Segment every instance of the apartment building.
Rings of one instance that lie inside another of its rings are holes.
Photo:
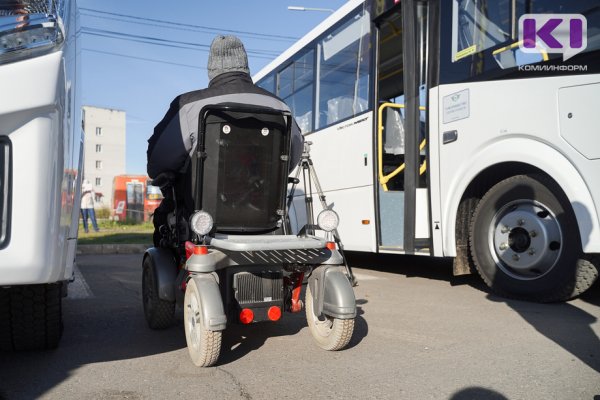
[[[113,180],[115,176],[125,174],[126,170],[126,157],[125,153],[126,139],[126,115],[125,111],[89,106],[84,106],[83,111],[85,139],[83,179],[90,180],[96,194],[96,208],[106,207],[113,208]]]

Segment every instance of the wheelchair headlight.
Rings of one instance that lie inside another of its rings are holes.
[[[317,218],[317,223],[320,229],[327,232],[331,232],[337,228],[339,224],[339,218],[336,212],[332,210],[324,210],[320,212]]]
[[[208,234],[211,230],[213,226],[213,220],[212,216],[208,213],[204,211],[197,211],[191,216],[190,221],[190,225],[192,230],[197,234],[202,236]]]

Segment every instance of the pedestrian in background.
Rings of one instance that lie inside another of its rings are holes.
[[[91,220],[94,231],[98,232],[99,230],[96,219],[94,207],[94,199],[95,193],[94,193],[92,184],[88,180],[84,180],[82,184],[81,212],[84,228],[85,233],[88,233],[88,216]]]

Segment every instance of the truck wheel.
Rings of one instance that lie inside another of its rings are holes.
[[[190,279],[187,285],[184,300],[184,327],[188,351],[193,362],[196,366],[203,367],[211,366],[215,364],[220,354],[222,334],[222,331],[211,331],[205,328],[204,325],[201,300],[196,283],[193,279]]]
[[[57,347],[63,332],[62,317],[62,295],[61,291],[62,283],[16,286],[0,290],[0,350],[8,351],[37,350],[53,349]]]
[[[309,287],[307,285],[306,292],[306,314],[308,326],[311,333],[318,346],[325,350],[332,351],[342,350],[349,342],[352,336],[354,328],[354,319],[339,319],[323,315],[318,318],[313,311],[313,296]]]
[[[582,258],[582,247],[576,218],[568,200],[556,183],[543,175],[533,174],[510,177],[493,186],[480,201],[474,213],[470,233],[470,247],[477,270],[489,287],[502,296],[540,302],[564,301],[582,293],[592,285],[598,276],[598,271],[592,262]]]
[[[142,291],[144,313],[148,326],[152,329],[165,329],[171,326],[173,323],[175,308],[175,302],[163,300],[158,297],[158,286],[155,277],[152,264],[150,257],[146,257],[143,264]]]

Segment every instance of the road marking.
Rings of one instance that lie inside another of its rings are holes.
[[[73,269],[74,273],[74,282],[71,283],[68,288],[68,299],[84,299],[93,297],[91,290],[88,285],[76,264],[75,264]]]

